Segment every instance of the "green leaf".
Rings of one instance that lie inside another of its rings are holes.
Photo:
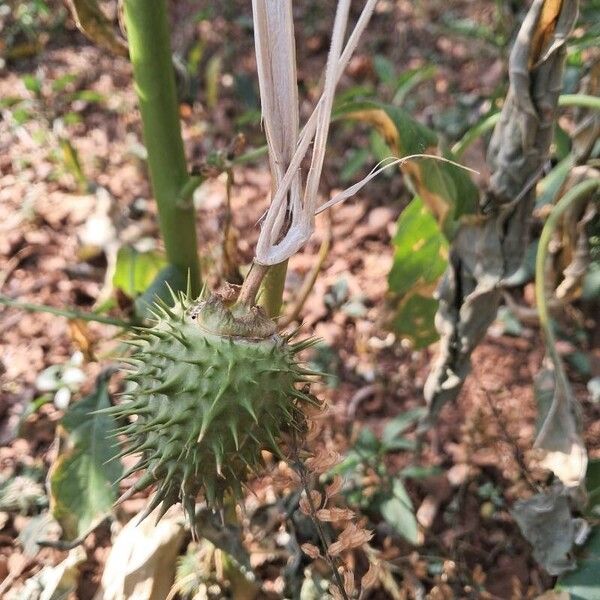
[[[82,192],[88,191],[89,187],[89,183],[86,177],[81,164],[77,150],[68,139],[64,137],[60,137],[58,141],[61,151],[61,156],[64,167],[75,179],[79,187]]]
[[[23,83],[26,89],[31,92],[36,96],[41,96],[42,86],[40,79],[34,75],[30,74],[24,74],[22,78]]]
[[[396,233],[393,240],[394,252],[394,261],[388,279],[390,290],[395,294],[402,296],[418,286],[435,283],[444,271],[447,263],[448,244],[446,239],[441,232],[438,225],[420,197],[416,196],[399,216],[396,227]]]
[[[95,412],[110,407],[108,388],[109,374],[105,373],[98,377],[95,391],[70,407],[64,416],[61,423],[64,435],[58,457],[50,469],[49,484],[51,500],[51,512],[63,529],[63,536],[69,540],[74,539],[88,531],[109,513],[117,496],[117,487],[114,482],[122,475],[122,464],[115,458],[119,451],[118,446],[109,435],[116,429],[116,424],[112,416]]]
[[[364,148],[360,149],[354,149],[349,152],[344,166],[340,173],[340,180],[345,183],[351,180],[354,176],[365,164],[369,158],[369,150]]]
[[[425,66],[414,69],[407,70],[399,76],[396,82],[396,88],[392,103],[396,105],[401,105],[404,101],[409,93],[418,85],[423,82],[434,77],[437,71],[437,67],[434,65],[425,65]]]
[[[419,407],[400,414],[387,423],[383,431],[382,438],[382,442],[386,444],[396,439],[400,434],[404,432],[426,414],[427,410],[423,407]]]
[[[440,475],[444,472],[441,468],[433,466],[427,466],[409,465],[400,471],[402,477],[412,479],[423,479],[435,476]]]
[[[391,323],[394,331],[400,336],[410,339],[416,348],[424,347],[435,341],[438,335],[434,325],[434,318],[439,303],[432,296],[439,278],[443,273],[447,264],[448,243],[438,224],[419,196],[416,196],[401,214],[397,222],[397,231],[393,239],[394,253],[394,261],[388,277],[389,288],[396,301],[396,310]]]
[[[600,459],[593,459],[589,461],[587,469],[585,482],[588,495],[588,510],[594,514],[596,507],[600,507]]]
[[[140,317],[145,317],[149,315],[149,310],[158,298],[170,305],[173,303],[167,282],[173,291],[185,291],[187,286],[187,279],[182,273],[180,269],[173,265],[167,265],[157,273],[154,279],[142,295],[137,298],[134,303],[135,309],[135,314]]]
[[[565,575],[560,578],[556,589],[569,592],[571,600],[600,600],[600,528],[595,526],[585,546],[583,557],[579,560],[578,565],[576,570]]]
[[[600,297],[600,264],[592,263],[589,268],[585,276],[582,288],[582,298],[587,301],[596,299]]]
[[[105,100],[105,96],[94,90],[86,89],[75,92],[71,95],[72,100],[77,100],[89,103],[91,104],[96,103],[103,103]]]
[[[52,82],[52,90],[58,93],[63,92],[69,85],[73,83],[77,80],[77,76],[74,74],[66,74],[59,77]]]
[[[419,543],[418,527],[412,503],[408,495],[404,486],[400,480],[396,479],[393,483],[392,496],[382,501],[380,507],[381,513],[386,522],[390,525],[401,535],[411,543],[415,545]]]
[[[411,340],[415,349],[418,349],[426,347],[437,340],[439,336],[435,326],[434,321],[438,306],[438,301],[430,297],[425,297],[419,294],[409,295],[407,300],[400,305],[396,312],[391,326],[398,336]]]
[[[215,55],[208,60],[205,72],[205,94],[206,104],[209,109],[213,109],[217,104],[218,100],[219,86],[222,68],[222,57],[219,55]]]
[[[376,458],[382,445],[381,444],[371,429],[365,428],[361,430],[361,431],[356,441],[355,446],[356,449],[363,458],[367,460],[371,458]]]
[[[371,151],[377,162],[380,162],[388,158],[394,154],[386,142],[384,138],[377,130],[372,130],[370,136],[370,147]]]
[[[373,66],[376,73],[381,82],[391,87],[396,84],[397,78],[394,64],[384,56],[377,54],[373,59]]]
[[[554,134],[554,138],[553,142],[555,147],[555,153],[559,161],[561,161],[567,158],[571,150],[571,139],[568,133],[557,123],[555,126]]]
[[[135,248],[128,246],[123,246],[118,251],[115,271],[112,282],[114,287],[121,291],[130,298],[134,298],[143,293],[149,288],[160,271],[164,268],[167,263],[165,258],[158,251],[139,252]]]
[[[503,329],[503,334],[505,335],[517,337],[521,336],[523,332],[523,327],[517,316],[513,313],[509,307],[505,306],[501,306],[498,310],[497,319],[502,325]]]

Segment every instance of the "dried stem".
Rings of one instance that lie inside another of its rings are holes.
[[[329,565],[332,571],[338,587],[344,599],[349,600],[344,587],[342,579],[337,567],[336,560],[330,554],[328,550],[331,543],[320,522],[316,515],[316,510],[310,491],[310,486],[308,480],[306,469],[299,459],[297,458],[295,462],[296,469],[301,479],[301,482],[306,495],[309,506],[311,519],[317,531],[324,553],[325,558]]]

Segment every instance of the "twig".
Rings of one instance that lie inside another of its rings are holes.
[[[328,549],[331,543],[328,537],[316,515],[316,509],[310,491],[310,486],[308,481],[306,468],[299,458],[298,454],[297,439],[294,433],[293,438],[294,467],[300,478],[308,503],[310,512],[310,516],[317,532],[323,549],[325,558],[329,565],[332,571],[338,587],[344,600],[350,600],[347,595],[344,587],[342,579],[338,571],[335,558],[330,554]]]

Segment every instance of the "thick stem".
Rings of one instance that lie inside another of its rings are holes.
[[[283,294],[288,263],[287,260],[283,262],[269,267],[263,280],[258,304],[262,306],[269,317],[275,318],[279,316],[281,310],[283,299]]]
[[[142,119],[144,140],[148,154],[148,163],[153,191],[157,201],[160,227],[168,260],[186,276],[190,275],[192,292],[195,296],[200,292],[201,284],[193,206],[188,202],[178,202],[189,181],[185,158],[179,118],[174,75],[172,64],[166,0],[125,0],[124,5],[130,57],[133,65],[134,80]]]

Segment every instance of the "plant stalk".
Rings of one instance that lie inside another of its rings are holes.
[[[272,318],[277,318],[281,311],[288,261],[283,262],[269,267],[263,280],[258,301],[258,304],[263,307],[268,316]]]
[[[546,221],[539,239],[536,261],[535,290],[536,302],[541,329],[542,328],[548,351],[558,373],[562,374],[561,361],[556,346],[556,341],[550,320],[546,295],[545,268],[550,240],[562,216],[569,207],[575,203],[585,200],[596,190],[600,190],[600,178],[592,178],[579,183],[567,192],[555,206]]]
[[[166,0],[124,0],[124,11],[128,37],[130,58],[133,66],[134,81],[142,119],[144,141],[148,155],[148,164],[153,191],[158,205],[159,223],[168,261],[180,270],[184,278],[189,274],[193,296],[200,293],[201,283],[197,246],[194,209],[191,202],[178,202],[189,186],[189,181],[180,126],[174,74],[172,63]]]

